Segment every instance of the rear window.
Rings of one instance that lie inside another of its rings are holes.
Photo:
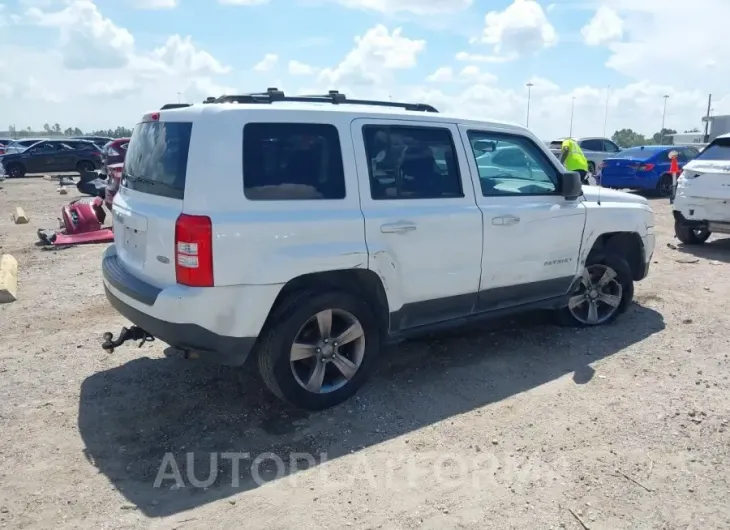
[[[184,199],[185,182],[192,124],[188,122],[146,122],[137,125],[134,130],[126,156],[122,185],[130,189],[149,194],[178,199]]]
[[[562,147],[562,141],[558,140],[550,142],[549,147],[551,149],[561,149]]]
[[[651,157],[660,151],[655,150],[651,150],[638,148],[630,148],[611,155],[611,158],[618,159],[646,159]]]
[[[243,174],[244,194],[248,200],[314,200],[341,199],[345,197],[344,173],[339,135],[335,126],[327,124],[282,123],[248,123],[243,129]],[[132,150],[131,145],[126,160],[130,157]]]
[[[730,161],[730,138],[725,138],[721,139],[717,139],[704,149],[695,159],[698,160],[721,161]]]

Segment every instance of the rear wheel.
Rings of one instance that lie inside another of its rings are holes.
[[[656,190],[657,194],[661,197],[671,197],[673,190],[673,181],[672,176],[668,174],[663,174],[657,183]]]
[[[78,172],[82,175],[87,172],[90,172],[95,170],[95,166],[92,162],[88,161],[80,161],[76,166]]]
[[[334,406],[350,398],[366,380],[375,367],[380,348],[380,334],[376,320],[369,305],[361,299],[349,293],[340,291],[298,293],[280,305],[270,317],[271,327],[266,331],[258,351],[259,370],[266,385],[277,396],[292,405],[303,409],[320,410]]]
[[[633,299],[634,288],[631,270],[626,260],[615,254],[600,254],[596,253],[589,256],[582,272],[580,284],[575,292],[569,299],[568,306],[559,312],[560,321],[565,325],[588,327],[607,324],[614,320],[627,309]]]
[[[10,178],[22,178],[26,173],[25,169],[22,165],[17,163],[9,164],[7,168],[5,168],[7,173]]]
[[[707,228],[701,227],[699,228],[690,226],[675,220],[675,235],[684,245],[699,245],[705,243],[712,233]]]

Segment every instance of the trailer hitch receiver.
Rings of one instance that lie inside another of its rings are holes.
[[[109,353],[113,353],[115,348],[130,340],[135,341],[139,341],[138,346],[141,348],[144,343],[154,341],[154,337],[142,329],[136,326],[132,326],[131,328],[123,327],[116,340],[111,332],[104,333],[103,338],[102,349]]]

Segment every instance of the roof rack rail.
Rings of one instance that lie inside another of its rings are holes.
[[[235,95],[223,95],[219,97],[208,97],[204,102],[205,104],[222,103],[244,103],[267,104],[281,101],[298,102],[316,102],[336,104],[346,104],[379,106],[395,108],[402,108],[410,111],[433,112],[437,114],[438,110],[429,104],[371,100],[349,99],[345,95],[335,90],[331,90],[326,94],[287,96],[282,91],[274,87],[268,88],[266,92]]]
[[[187,103],[169,103],[164,105],[163,105],[160,110],[166,110],[179,108],[183,108],[191,106],[191,104]]]

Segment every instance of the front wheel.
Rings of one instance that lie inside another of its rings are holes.
[[[11,178],[22,178],[25,174],[25,169],[22,165],[18,164],[10,164],[6,169],[7,174]]]
[[[259,371],[266,385],[277,396],[295,407],[311,410],[321,410],[340,404],[352,396],[367,379],[375,367],[380,348],[380,334],[377,322],[369,305],[360,298],[343,291],[298,293],[283,303],[271,316],[272,326],[266,331],[258,350]]]
[[[607,324],[613,321],[623,312],[627,309],[633,299],[634,290],[633,277],[628,263],[620,256],[613,254],[598,254],[589,256],[581,275],[580,282],[577,289],[569,299],[568,306],[561,310],[558,315],[562,324],[581,327],[588,327]]]
[[[699,245],[705,243],[712,233],[706,228],[701,227],[699,228],[689,226],[678,221],[675,221],[675,235],[684,245]]]

